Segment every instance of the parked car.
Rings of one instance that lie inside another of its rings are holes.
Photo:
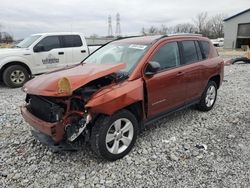
[[[216,101],[217,91],[222,83],[224,67],[223,59],[219,57],[212,43],[206,38],[193,35],[186,35],[182,36],[151,36],[127,38],[114,41],[102,47],[92,54],[81,63],[73,67],[36,77],[25,84],[23,91],[27,93],[26,104],[20,108],[24,119],[35,129],[31,132],[44,143],[54,147],[62,148],[67,143],[82,139],[90,143],[93,150],[97,155],[111,161],[119,159],[129,153],[135,143],[138,132],[154,121],[172,112],[194,105],[201,111],[208,111],[212,109]]]
[[[34,34],[20,42],[15,48],[0,49],[0,80],[3,80],[6,85],[13,88],[20,87],[28,80],[33,76],[70,65],[78,64],[93,51],[97,49],[100,46],[93,46],[89,49],[84,38],[83,34],[77,33],[43,33],[39,34]]]
[[[224,38],[218,38],[216,39],[211,39],[211,41],[215,47],[223,47],[224,45]]]

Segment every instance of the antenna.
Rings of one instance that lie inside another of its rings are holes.
[[[118,12],[116,15],[116,34],[117,38],[119,36],[121,36],[121,32],[120,21],[120,15]]]
[[[108,19],[108,36],[111,37],[113,36],[112,25],[111,17],[109,14]]]

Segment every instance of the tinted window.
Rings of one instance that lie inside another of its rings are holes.
[[[184,64],[189,64],[195,62],[199,61],[198,60],[197,53],[196,54],[196,49],[194,41],[184,41],[182,42],[183,48],[183,52]]]
[[[176,42],[172,42],[174,43],[169,43],[164,45],[158,50],[154,56],[151,61],[155,61],[161,64],[161,69],[165,69],[178,66],[180,63],[179,53],[178,46]]]
[[[209,52],[209,43],[206,41],[200,41],[201,46],[202,48],[203,58],[206,59],[208,58]]]
[[[58,36],[49,36],[47,37],[46,37],[40,41],[37,45],[43,46],[44,48],[43,52],[44,51],[49,51],[56,48],[61,48],[60,41]]]
[[[82,41],[79,35],[66,35],[64,36],[63,37],[63,47],[78,47],[82,46]]]
[[[198,41],[195,41],[196,51],[197,51],[198,59],[201,60],[203,59],[202,54]]]

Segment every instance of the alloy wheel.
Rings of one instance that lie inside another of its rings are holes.
[[[207,89],[205,101],[207,107],[210,107],[214,104],[216,96],[216,89],[214,85],[212,85]]]
[[[13,83],[18,84],[20,84],[24,82],[25,80],[25,76],[24,72],[23,72],[20,70],[17,70],[13,71],[10,75],[10,79]]]
[[[119,154],[126,150],[132,142],[134,134],[134,128],[132,123],[129,119],[125,118],[121,118],[121,119],[116,120],[110,127],[107,133],[106,138],[106,147],[109,152],[113,154]]]

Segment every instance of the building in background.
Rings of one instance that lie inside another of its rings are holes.
[[[250,8],[246,10],[232,16],[224,20],[224,48],[240,48],[245,45],[246,45],[250,46]]]

